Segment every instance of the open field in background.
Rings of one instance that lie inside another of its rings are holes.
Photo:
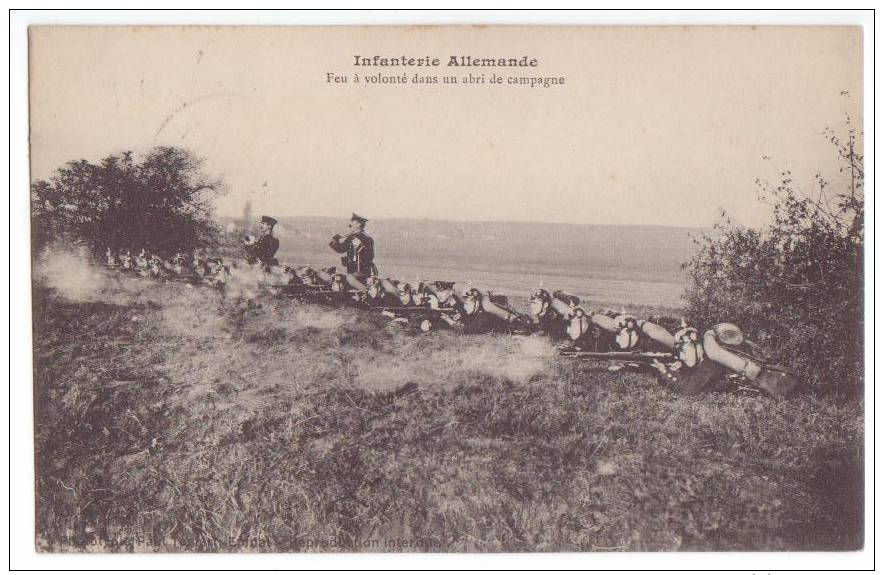
[[[387,325],[382,318],[361,312],[267,300],[244,306],[208,290],[121,277],[97,269],[69,269],[69,274],[39,279],[34,289],[37,537],[41,549],[143,550],[476,551],[856,549],[862,545],[863,406],[804,395],[778,401],[760,396],[714,393],[681,398],[642,373],[611,373],[600,366],[560,359],[547,339],[443,332],[415,335]]]
[[[599,305],[648,305],[679,308],[685,282],[679,265],[695,251],[689,234],[699,234],[704,230],[655,226],[611,226],[502,222],[452,222],[433,220],[378,220],[369,222],[368,232],[376,241],[376,263],[382,275],[411,281],[415,279],[457,281],[463,291],[470,281],[476,287],[505,294],[517,301],[528,296],[541,282],[550,289],[561,289]],[[282,218],[278,232],[281,245],[278,259],[291,263],[326,267],[340,264],[339,259],[326,244],[334,233],[345,233],[348,213],[339,218]]]

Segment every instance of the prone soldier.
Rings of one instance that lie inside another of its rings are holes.
[[[158,279],[166,278],[171,274],[165,263],[158,255],[150,254],[148,257],[147,277]]]
[[[183,276],[188,269],[187,260],[183,254],[179,251],[165,263],[166,269],[178,276]]]
[[[134,266],[138,274],[143,277],[149,277],[150,260],[150,256],[143,247],[134,260]]]
[[[209,273],[208,269],[208,265],[199,250],[194,249],[190,263],[190,268],[193,275],[197,277],[203,278]]]
[[[230,271],[228,266],[224,264],[223,260],[217,256],[206,260],[206,274],[203,279],[207,284],[217,287],[223,287],[227,282],[230,277]]]
[[[129,250],[127,249],[122,252],[120,256],[120,265],[121,269],[128,270],[132,270],[133,266],[132,258]]]
[[[370,276],[366,281],[367,290],[365,296],[365,303],[370,306],[377,307],[395,307],[400,305],[399,294],[396,281],[388,278],[380,278],[376,276]]]
[[[549,336],[557,339],[569,336],[568,328],[575,311],[580,304],[580,298],[559,290],[550,292],[541,286],[534,291],[529,300],[529,308],[528,321],[538,330]]]

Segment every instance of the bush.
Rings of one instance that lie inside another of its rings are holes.
[[[82,160],[69,162],[50,179],[37,181],[32,186],[32,238],[35,254],[52,241],[83,243],[98,254],[108,247],[115,249],[145,249],[164,255],[213,243],[217,231],[212,215],[211,197],[221,191],[220,182],[207,179],[201,170],[202,161],[187,150],[174,147],[157,147],[139,163],[134,160],[131,152],[106,157],[97,164]]]
[[[768,349],[771,361],[797,369],[805,381],[819,390],[855,393],[861,391],[863,375],[863,156],[857,153],[856,133],[848,118],[846,142],[829,129],[824,133],[835,148],[842,163],[841,174],[850,174],[850,187],[844,193],[833,193],[822,175],[816,174],[815,198],[798,191],[788,171],[781,172],[781,183],[774,188],[757,179],[760,200],[773,205],[773,221],[767,226],[758,230],[736,225],[723,214],[713,233],[694,240],[700,245],[697,254],[684,266],[689,272],[690,286],[686,294],[689,315],[696,326],[708,326],[721,321],[735,323]]]

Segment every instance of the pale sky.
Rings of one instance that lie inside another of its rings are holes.
[[[816,170],[839,182],[833,149],[820,133],[828,126],[840,128],[846,111],[862,126],[862,29],[842,27],[544,27],[262,28],[252,27],[31,28],[31,179],[45,178],[70,159],[96,159],[129,149],[142,154],[157,145],[185,146],[206,159],[206,171],[225,180],[229,193],[218,202],[219,214],[238,215],[247,197],[252,197],[255,214],[348,216],[353,210],[372,218],[419,218],[709,226],[722,206],[741,222],[753,225],[768,220],[767,208],[755,200],[755,178],[776,180],[778,169],[790,169],[798,185],[809,191]],[[352,74],[415,75],[486,74],[486,85],[372,85],[352,83]],[[451,55],[537,58],[537,68],[454,68],[445,66]],[[355,55],[439,57],[440,67],[357,68],[352,65]],[[490,75],[565,77],[565,84],[546,88],[487,84]],[[328,71],[351,77],[346,85],[325,82]]]

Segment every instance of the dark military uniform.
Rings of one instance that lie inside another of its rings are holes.
[[[341,261],[348,273],[364,278],[373,275],[374,269],[373,263],[374,253],[374,240],[363,231],[359,231],[343,237],[335,235],[329,245],[335,252],[343,254]]]
[[[249,264],[259,261],[266,266],[273,266],[278,265],[278,260],[274,257],[279,248],[279,240],[271,234],[265,234],[253,244],[244,246]]]

